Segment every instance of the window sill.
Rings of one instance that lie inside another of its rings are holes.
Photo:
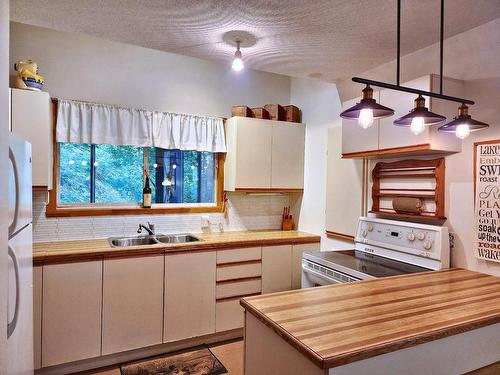
[[[130,206],[119,206],[97,207],[66,207],[62,206],[52,207],[49,203],[46,208],[46,217],[70,217],[93,216],[116,215],[138,215],[173,214],[207,213],[218,213],[223,212],[223,206],[221,205],[190,206],[184,205],[177,207],[172,207],[158,206],[150,208],[146,208]]]

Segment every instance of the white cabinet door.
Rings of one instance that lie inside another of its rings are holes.
[[[272,122],[252,118],[234,117],[226,123],[228,152],[226,159],[225,174],[226,190],[242,189],[249,188],[263,188],[268,189],[271,185],[271,155],[272,133]]]
[[[43,367],[89,358],[101,356],[102,264],[101,260],[88,262],[43,266],[43,277],[42,363]]]
[[[103,300],[102,351],[103,355],[140,348],[162,343],[163,305],[164,263],[164,256],[160,255],[135,258],[109,259],[104,260],[103,281]]]
[[[326,230],[338,234],[350,236],[354,236],[357,226],[358,219],[362,214],[363,184],[367,183],[363,176],[363,161],[359,159],[350,159],[342,158],[340,154],[341,143],[340,138],[341,129],[337,127],[328,129],[327,183],[326,208]]]
[[[36,92],[27,90],[11,89],[11,129],[13,133],[26,140],[32,144],[32,186],[38,186],[52,188],[52,128],[51,105],[50,95],[45,92]]]
[[[320,243],[313,243],[309,244],[300,244],[292,246],[292,289],[301,289],[302,267],[302,254],[305,252],[316,252],[320,251]]]
[[[342,148],[341,153],[345,154],[357,152],[362,152],[378,150],[379,146],[378,142],[379,120],[375,120],[373,125],[366,129],[363,128],[359,125],[357,120],[352,120],[342,119]],[[342,108],[344,110],[358,103],[362,99],[359,97],[354,99],[344,102]],[[374,98],[378,100],[378,91],[374,91]]]
[[[215,328],[216,252],[198,252],[170,255],[165,255],[165,289],[164,328],[164,342],[166,342],[214,333]]]
[[[301,124],[281,122],[273,122],[272,131],[272,149],[271,188],[298,189],[302,189],[304,185],[304,161],[305,139],[305,126]]]
[[[287,290],[291,290],[292,274],[292,245],[281,245],[279,246],[274,246],[262,247],[262,293],[264,294]]]
[[[395,112],[394,116],[384,118],[380,119],[379,148],[382,149],[404,147],[429,144],[430,140],[429,134],[430,128],[426,127],[422,134],[416,135],[411,132],[409,127],[400,127],[393,124],[395,120],[409,113],[414,107],[414,101],[418,95],[409,93],[386,89],[380,90],[380,104],[392,108]],[[401,84],[404,86],[426,91],[430,91],[430,76],[427,75],[411,81]],[[430,109],[430,104],[429,97],[424,97],[426,101],[426,106]]]
[[[216,331],[220,332],[244,327],[244,310],[240,303],[240,297],[219,301],[216,304]]]

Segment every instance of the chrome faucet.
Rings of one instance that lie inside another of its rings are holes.
[[[141,224],[140,223],[137,232],[138,233],[142,233],[142,230],[145,229],[148,233],[150,235],[154,235],[155,233],[155,225],[151,223],[148,221],[147,225]]]

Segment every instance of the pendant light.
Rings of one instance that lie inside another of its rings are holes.
[[[242,54],[240,50],[240,46],[241,42],[240,40],[236,40],[237,49],[235,52],[234,59],[232,63],[232,69],[238,72],[244,69],[244,63],[242,59]]]
[[[424,131],[426,126],[434,125],[442,122],[446,120],[446,117],[429,111],[425,104],[425,99],[422,95],[418,95],[418,96],[415,100],[415,104],[414,108],[411,112],[404,116],[394,121],[394,125],[399,126],[406,127],[410,127],[410,129],[416,136]]]
[[[468,109],[467,105],[463,104],[458,108],[458,115],[453,120],[442,126],[437,130],[444,132],[456,133],[455,134],[459,139],[464,139],[468,137],[472,131],[476,131],[490,127],[489,125],[474,119],[468,114]]]
[[[373,90],[368,83],[362,91],[362,97],[361,101],[352,107],[344,111],[340,115],[341,117],[347,119],[357,119],[360,126],[366,129],[372,126],[375,119],[391,116],[394,114],[394,110],[379,104],[373,98]]]

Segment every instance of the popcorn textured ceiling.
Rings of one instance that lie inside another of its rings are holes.
[[[254,69],[300,77],[309,76],[332,82],[360,73],[395,58],[396,0],[307,0],[271,1],[249,0],[245,1],[185,0],[25,0],[11,0],[11,20],[18,22],[69,32],[79,32],[130,44],[221,62],[229,66],[234,55],[234,48],[223,41],[223,34],[234,29],[246,31],[256,36],[256,43],[250,48],[241,48],[246,66]],[[404,0],[402,4],[402,53],[406,54],[439,41],[439,0]],[[447,0],[445,11],[445,39],[500,17],[500,0]]]

